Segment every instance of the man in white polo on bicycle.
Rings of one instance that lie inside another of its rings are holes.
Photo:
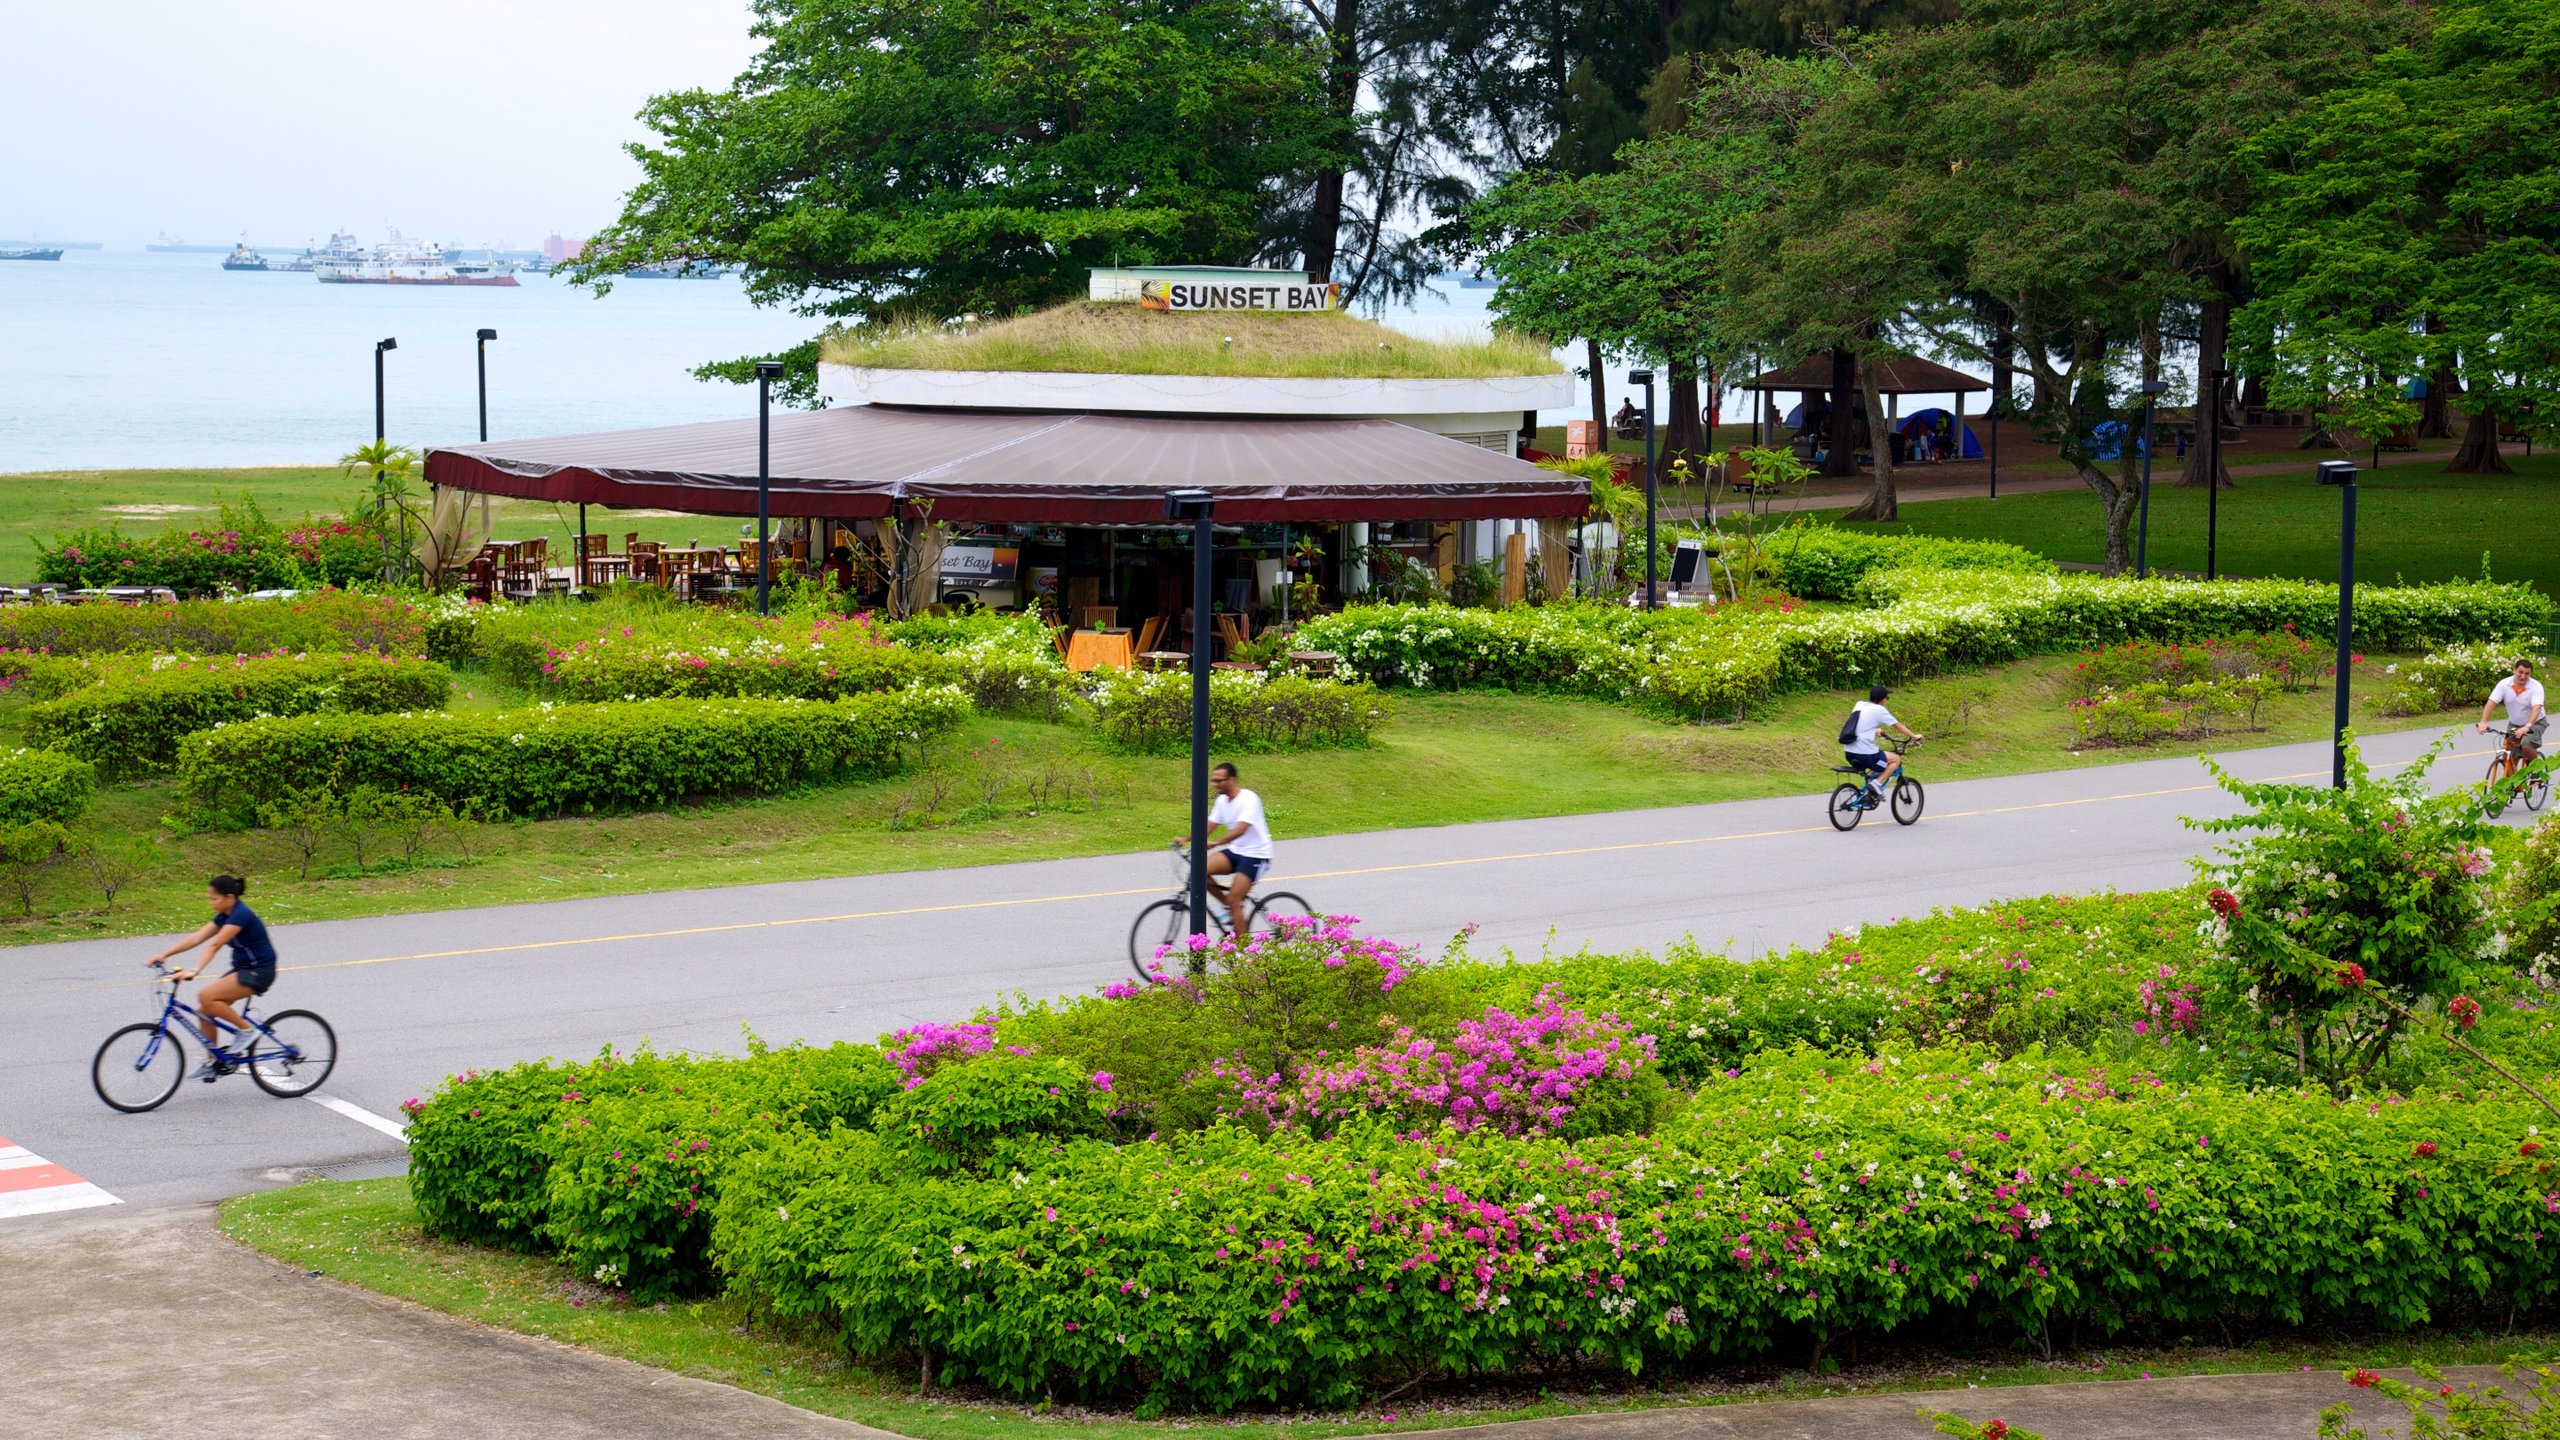
[[[1883,749],[1878,738],[1888,726],[1914,742],[1925,738],[1904,726],[1883,704],[1891,692],[1884,685],[1872,686],[1865,701],[1857,703],[1842,733],[1845,762],[1872,781],[1878,792],[1888,791],[1905,757],[1900,753]]]
[[[1207,872],[1212,876],[1230,876],[1224,891],[1234,936],[1239,942],[1248,937],[1248,896],[1253,885],[1265,874],[1273,858],[1273,847],[1261,799],[1255,791],[1241,787],[1236,766],[1222,761],[1212,769],[1212,786],[1217,794],[1209,813]]]
[[[2547,723],[2544,688],[2534,676],[2531,660],[2520,656],[2514,662],[2511,674],[2496,683],[2484,704],[2476,731],[2486,733],[2495,710],[2503,703],[2520,749],[2527,764],[2538,760],[2540,743]]]

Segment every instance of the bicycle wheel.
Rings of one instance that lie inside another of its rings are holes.
[[[1310,904],[1293,892],[1272,892],[1255,896],[1248,917],[1249,922],[1258,934],[1267,920],[1273,923],[1285,919],[1299,919],[1311,922],[1317,917]]]
[[[1831,794],[1829,805],[1829,819],[1835,829],[1844,832],[1854,830],[1862,819],[1865,808],[1860,799],[1863,793],[1863,786],[1842,782]]]
[[[2514,792],[2507,785],[2507,762],[2504,755],[2494,758],[2488,769],[2485,784],[2483,806],[2486,815],[2493,818],[2502,815],[2512,801]]]
[[[1188,902],[1181,899],[1169,898],[1152,903],[1142,910],[1131,931],[1129,949],[1130,961],[1140,981],[1154,982],[1163,978],[1149,969],[1165,947],[1179,946],[1189,933]],[[1171,968],[1181,968],[1177,960]]]
[[[323,1018],[302,1009],[281,1012],[260,1022],[266,1032],[251,1041],[246,1066],[258,1087],[274,1097],[293,1098],[315,1091],[332,1073],[336,1056],[334,1032]]]
[[[183,1048],[173,1035],[164,1034],[159,1024],[135,1022],[112,1033],[99,1048],[93,1060],[93,1086],[103,1103],[123,1113],[147,1112],[166,1102],[179,1086],[185,1073]]]
[[[2549,776],[2536,772],[2526,783],[2523,797],[2528,811],[2540,811],[2549,799]]]
[[[1913,824],[1921,817],[1925,803],[1925,789],[1919,781],[1905,777],[1898,780],[1892,794],[1891,807],[1893,817],[1898,824],[1906,826]]]

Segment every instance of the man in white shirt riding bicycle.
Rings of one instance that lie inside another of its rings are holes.
[[[1903,754],[1885,749],[1878,743],[1882,731],[1889,727],[1913,742],[1925,738],[1907,728],[1882,704],[1891,692],[1881,684],[1871,687],[1867,700],[1857,703],[1844,730],[1844,756],[1847,764],[1871,779],[1878,791],[1888,791],[1903,761]]]
[[[1273,858],[1273,847],[1261,799],[1256,792],[1240,786],[1237,769],[1230,763],[1221,762],[1212,769],[1212,785],[1217,795],[1209,813],[1207,872],[1211,877],[1230,876],[1224,891],[1234,937],[1240,942],[1248,936],[1248,895],[1254,884],[1265,874]]]
[[[2511,674],[2497,682],[2484,705],[2475,730],[2485,734],[2494,713],[2502,703],[2520,749],[2527,763],[2538,760],[2540,743],[2547,723],[2544,688],[2534,676],[2530,659],[2519,657],[2514,663]]]

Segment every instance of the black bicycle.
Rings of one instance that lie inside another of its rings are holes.
[[[1846,764],[1829,767],[1835,772],[1859,776],[1858,781],[1838,783],[1831,795],[1828,810],[1831,825],[1841,832],[1853,831],[1869,811],[1888,806],[1896,823],[1907,826],[1920,819],[1925,805],[1925,788],[1909,774],[1909,757],[1924,742],[1916,739],[1903,742],[1904,763],[1898,770],[1889,798],[1878,786],[1875,777]]]
[[[1141,981],[1157,982],[1167,978],[1149,967],[1190,936],[1188,852],[1184,845],[1176,841],[1170,848],[1175,874],[1175,893],[1169,897],[1150,903],[1139,915],[1130,934],[1130,961]],[[1268,920],[1291,917],[1313,920],[1316,914],[1305,899],[1289,891],[1254,892],[1247,914],[1248,927],[1258,929]],[[1215,876],[1208,881],[1207,911],[1210,924],[1220,937],[1232,934],[1224,887]]]
[[[174,1021],[203,1019],[202,1013],[178,999],[178,981],[163,964],[154,964],[153,990],[167,986],[157,1019],[119,1028],[102,1043],[93,1060],[93,1086],[102,1101],[119,1112],[138,1113],[153,1110],[173,1096],[187,1072],[182,1036],[202,1042],[192,1026]],[[335,1068],[334,1032],[324,1019],[306,1010],[286,1010],[260,1021],[249,1013],[255,996],[235,1007],[245,1023],[236,1027],[217,1018],[214,1022],[227,1050],[242,1058],[235,1063],[216,1062],[218,1074],[244,1068],[260,1089],[277,1098],[298,1098],[316,1090]]]

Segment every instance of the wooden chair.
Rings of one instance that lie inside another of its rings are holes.
[[[529,561],[518,560],[505,565],[502,575],[500,592],[504,598],[520,601],[530,601],[539,594],[543,568]]]
[[[1094,630],[1110,629],[1116,626],[1117,607],[1109,605],[1086,605],[1078,608],[1076,612],[1078,628]]]
[[[466,599],[492,603],[497,597],[498,571],[496,562],[484,552],[466,562],[463,568],[463,592]]]
[[[1051,637],[1062,661],[1069,659],[1071,628],[1066,626],[1061,625],[1051,627]]]
[[[591,559],[609,553],[609,536],[598,533],[588,533],[580,537],[580,559]]]
[[[625,532],[625,553],[630,553],[637,550],[644,543],[639,532]]]
[[[1135,652],[1144,654],[1155,650],[1166,623],[1165,616],[1150,616],[1141,623],[1134,645]]]
[[[547,537],[535,537],[525,542],[519,559],[539,567],[547,566],[548,557],[547,546]]]

